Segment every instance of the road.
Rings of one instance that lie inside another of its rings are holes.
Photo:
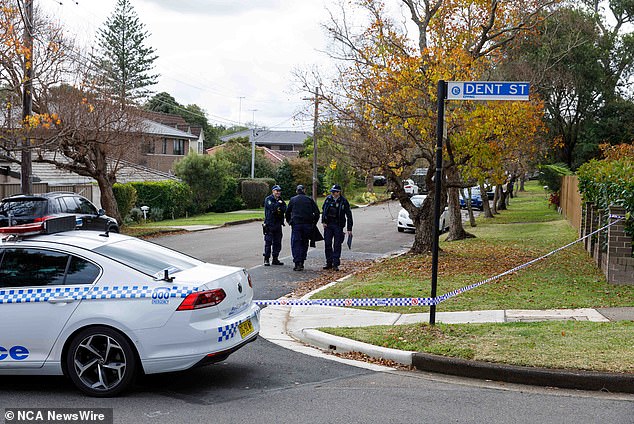
[[[275,423],[388,423],[454,422],[459,423],[634,423],[634,396],[630,395],[560,390],[473,380],[405,370],[378,371],[306,355],[283,348],[260,338],[221,363],[184,372],[142,377],[127,395],[112,399],[95,399],[82,396],[62,377],[0,377],[0,407],[92,407],[113,408],[115,423],[237,423],[252,422]],[[310,251],[305,273],[292,272],[288,254],[289,234],[285,232],[283,256],[287,264],[282,267],[261,267],[262,236],[258,222],[219,229],[161,238],[154,241],[183,251],[208,261],[246,267],[253,276],[257,299],[273,299],[291,291],[300,279],[307,280],[320,273],[323,262],[322,245]],[[411,245],[412,234],[397,233],[394,220],[399,208],[391,202],[353,211],[355,221],[353,250],[344,250],[343,265],[350,259],[373,258]]]

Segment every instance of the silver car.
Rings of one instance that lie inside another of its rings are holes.
[[[150,242],[119,234],[72,230],[55,233],[55,228],[63,219],[57,218],[43,223],[1,228],[0,261],[0,374],[22,374],[67,375],[82,392],[100,397],[117,395],[132,383],[136,375],[184,370],[195,366],[224,360],[228,355],[255,339],[259,332],[259,308],[252,302],[253,292],[251,280],[245,269],[210,264]],[[74,227],[74,218],[70,217],[70,228]]]
[[[401,208],[398,214],[397,221],[397,228],[398,232],[403,232],[406,230],[416,231],[413,221],[410,216],[406,209]],[[440,224],[439,228],[441,233],[448,230],[449,225],[448,210],[446,209],[441,213],[440,220]],[[410,200],[416,208],[420,208],[427,195],[415,195],[410,198]]]

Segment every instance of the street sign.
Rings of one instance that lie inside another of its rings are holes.
[[[530,84],[526,82],[476,81],[471,81],[467,82],[447,82],[447,100],[489,100],[524,101],[529,100],[529,90]]]

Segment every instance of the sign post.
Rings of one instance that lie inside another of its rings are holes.
[[[435,299],[437,295],[437,285],[440,221],[440,209],[441,203],[440,199],[442,168],[442,159],[445,99],[450,100],[491,100],[514,101],[528,101],[530,84],[526,82],[501,82],[481,81],[459,82],[447,82],[439,79],[437,89],[437,106],[438,110],[437,129],[435,185],[434,204],[434,219],[432,251],[431,298]],[[432,304],[430,308],[430,325],[435,325],[436,305]]]

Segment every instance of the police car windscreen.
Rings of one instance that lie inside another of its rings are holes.
[[[156,244],[137,239],[127,239],[116,243],[108,244],[97,248],[93,250],[102,255],[123,263],[141,272],[154,276],[162,275],[163,270],[168,269],[173,273],[195,267],[205,263],[194,258]]]

